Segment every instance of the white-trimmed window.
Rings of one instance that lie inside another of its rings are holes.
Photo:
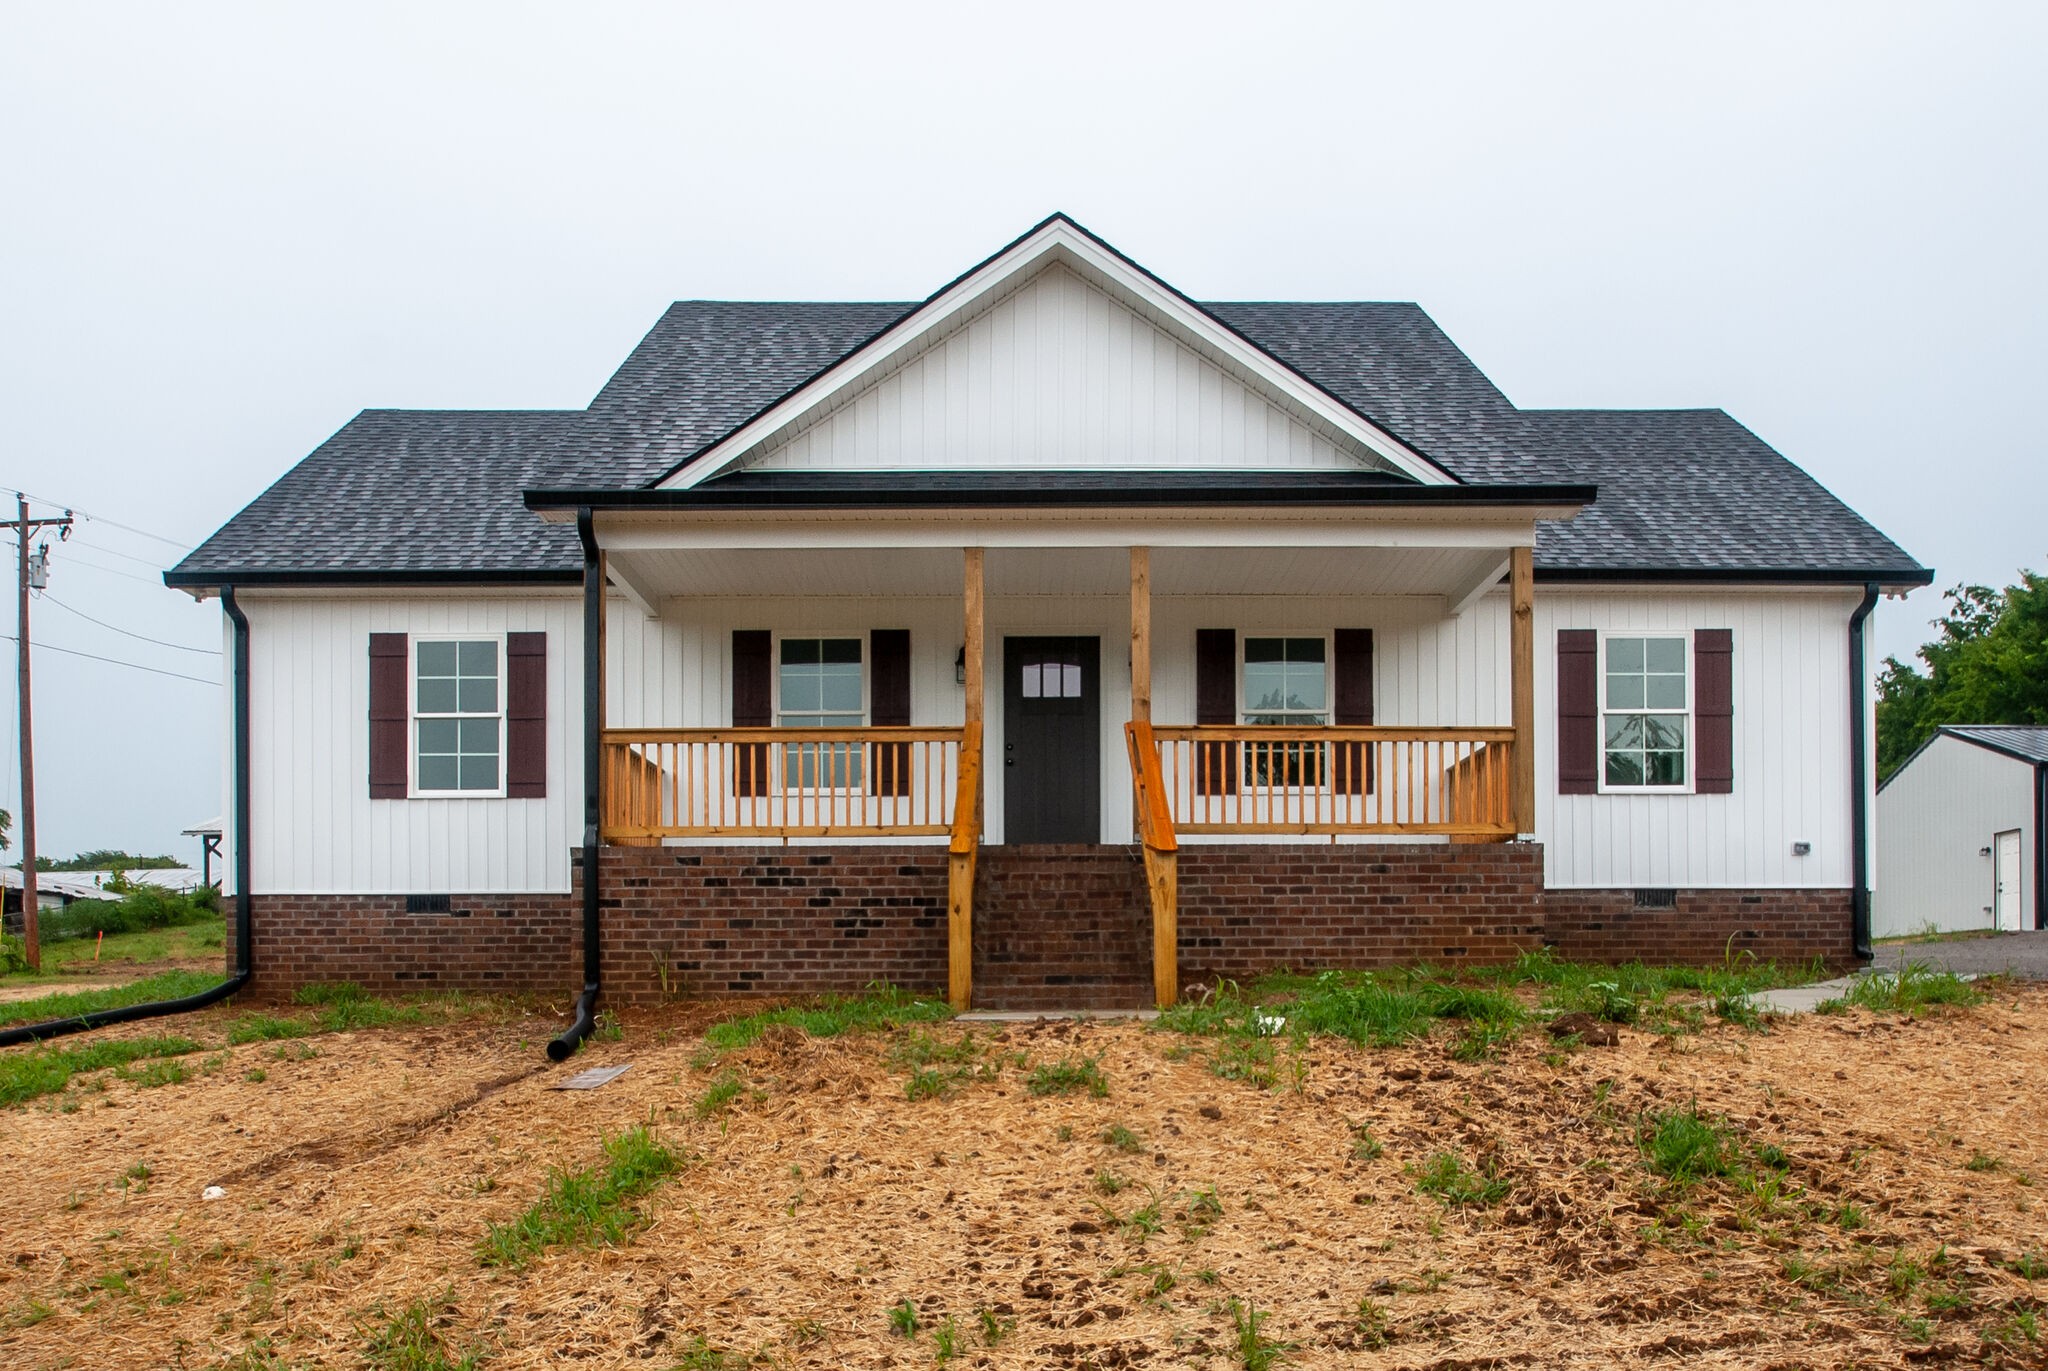
[[[858,728],[866,723],[868,703],[863,636],[794,636],[778,638],[775,677],[777,725],[786,728]],[[796,743],[783,745],[783,784],[786,789],[856,789],[863,784],[863,746],[851,743]]]
[[[1322,726],[1329,723],[1332,691],[1330,642],[1327,635],[1245,636],[1241,638],[1240,721],[1248,725]],[[1323,775],[1324,748],[1319,744],[1297,743],[1274,746],[1253,744],[1244,748],[1247,783],[1254,785],[1319,785]]]
[[[1689,633],[1603,632],[1601,662],[1602,790],[1683,792],[1689,786],[1693,731],[1692,718],[1691,642]]]
[[[416,795],[492,796],[504,794],[504,640],[495,637],[416,637],[412,640],[413,790]]]

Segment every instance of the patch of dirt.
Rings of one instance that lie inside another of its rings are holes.
[[[1919,1020],[1861,1014],[1777,1020],[1766,1035],[1724,1026],[1670,1039],[1624,1027],[1611,1047],[1526,1035],[1500,1062],[1457,1063],[1439,1040],[1380,1052],[1316,1041],[1274,1090],[1214,1075],[1208,1043],[1121,1023],[936,1026],[940,1044],[974,1038],[948,1094],[911,1101],[898,1037],[810,1038],[782,1031],[712,1067],[697,1064],[702,1028],[736,1009],[699,1004],[626,1019],[623,1041],[595,1043],[568,1068],[544,1068],[540,1049],[559,1024],[544,1016],[315,1037],[316,1057],[246,1044],[183,1083],[148,1089],[118,1080],[0,1113],[0,1156],[34,1160],[35,1178],[0,1209],[0,1365],[97,1367],[218,1366],[266,1338],[280,1366],[356,1365],[382,1311],[428,1300],[453,1348],[487,1353],[491,1371],[571,1365],[670,1367],[703,1344],[791,1367],[932,1366],[935,1329],[951,1319],[966,1367],[1234,1367],[1233,1301],[1259,1312],[1287,1367],[1901,1366],[1927,1360],[2039,1365],[2018,1324],[2048,1293],[2023,1253],[2048,1262],[2048,1131],[2039,1127],[2039,1064],[2048,1058],[2048,989],[2019,987],[1983,1007]],[[477,1239],[533,1204],[554,1169],[596,1165],[604,1135],[647,1122],[690,1163],[648,1202],[650,1223],[622,1247],[556,1251],[515,1272],[478,1265]],[[1698,1103],[1755,1159],[1752,1186],[1711,1179],[1679,1194],[1647,1170],[1637,1139],[1645,1114]],[[1417,1189],[1418,1174],[1443,1152],[1509,1186],[1488,1208],[1450,1208]],[[1109,1095],[1032,1096],[1025,1062],[1096,1056]],[[567,1070],[631,1061],[633,1070],[596,1092],[549,1091]],[[695,1103],[727,1066],[747,1087],[726,1109],[700,1119]],[[918,1310],[916,1339],[891,1333],[889,1310],[906,1299]],[[222,1017],[198,1015],[177,1030],[216,1041]]]

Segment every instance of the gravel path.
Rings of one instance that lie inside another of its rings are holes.
[[[1874,969],[1894,969],[1910,961],[1956,972],[1984,974],[2007,973],[2022,979],[2048,982],[2048,931],[2031,931],[1941,942],[1906,942],[1877,947]]]

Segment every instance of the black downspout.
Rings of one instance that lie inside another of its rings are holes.
[[[1862,600],[1849,621],[1850,693],[1852,712],[1852,954],[1865,963],[1874,958],[1871,936],[1871,896],[1868,867],[1868,786],[1869,764],[1865,701],[1868,690],[1864,623],[1879,599],[1880,589],[1876,583],[1867,583]]]
[[[578,510],[577,526],[584,553],[583,692],[583,755],[585,819],[582,842],[582,895],[584,986],[575,1004],[572,1024],[546,1048],[550,1061],[560,1062],[572,1055],[594,1027],[595,1006],[600,992],[600,889],[599,883],[602,654],[603,572],[594,532],[592,509],[586,505]]]
[[[111,1025],[201,1009],[230,997],[247,984],[251,975],[251,823],[249,623],[237,604],[233,586],[222,586],[222,605],[234,628],[232,653],[234,774],[233,781],[233,829],[235,837],[236,970],[225,982],[195,995],[92,1012],[77,1017],[28,1025],[0,1032],[0,1047],[13,1046]]]
[[[2036,797],[2034,834],[2036,841],[2035,864],[2036,930],[2048,930],[2048,764],[2036,764],[2037,793]]]

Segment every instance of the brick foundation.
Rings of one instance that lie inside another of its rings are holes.
[[[1541,846],[1534,844],[1332,846],[1328,843],[1266,846],[1183,846],[1179,860],[1179,955],[1183,986],[1223,976],[1240,980],[1279,967],[1366,967],[1422,961],[1449,966],[1503,963],[1543,943]]]
[[[1423,961],[1445,966],[1498,964],[1547,942],[1572,960],[1719,963],[1731,947],[1763,959],[1846,961],[1851,913],[1847,890],[1678,891],[1676,909],[1636,909],[1633,891],[1544,891],[1539,845],[1187,845],[1179,860],[1179,957],[1182,985],[1254,976],[1277,967],[1363,967]],[[604,852],[604,983],[610,1005],[648,1005],[679,997],[855,991],[875,980],[930,994],[947,986],[946,853],[938,846],[893,845],[831,847],[611,848]],[[381,994],[436,989],[571,995],[580,983],[580,894],[451,897],[449,913],[406,914],[404,896],[257,895],[253,905],[257,993],[280,997],[308,981],[353,980]],[[976,1003],[984,1008],[1128,1007],[1151,1001],[1150,913],[1135,848],[1091,846],[985,848],[978,873],[975,942]]]
[[[1637,908],[1633,890],[1549,890],[1544,897],[1547,939],[1562,958],[1602,962],[1652,961],[1687,964],[1719,964],[1727,955],[1746,952],[1763,961],[1801,962],[1819,958],[1837,967],[1850,964],[1852,925],[1851,893],[1846,889],[1678,890],[1673,908]]]
[[[450,989],[495,993],[575,991],[580,985],[580,909],[572,897],[561,895],[462,895],[451,897],[449,913],[407,914],[404,895],[256,895],[252,898],[253,991],[260,996],[281,998],[305,983],[348,980],[381,994]]]

